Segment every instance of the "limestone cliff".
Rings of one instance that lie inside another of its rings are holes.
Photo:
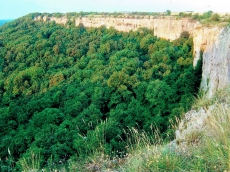
[[[207,40],[207,44],[206,47],[204,51],[203,58],[202,80],[201,85],[202,88],[207,91],[207,94],[210,98],[217,90],[222,89],[226,86],[230,84],[230,30],[229,26],[224,28],[218,29],[213,34],[208,36],[210,38]]]
[[[174,40],[178,38],[183,31],[187,31],[191,34],[195,28],[199,26],[200,26],[199,22],[188,19],[182,19],[178,20],[172,17],[162,18],[145,18],[141,19],[133,18],[135,19],[129,18],[124,18],[94,17],[83,17],[81,18],[75,18],[75,26],[79,26],[80,23],[86,27],[99,27],[104,26],[108,28],[113,27],[117,30],[127,32],[131,30],[138,30],[138,28],[144,27],[150,29],[154,29],[154,35],[158,37],[163,38],[170,40]],[[52,21],[54,21],[59,24],[63,24],[65,25],[67,21],[67,18],[65,17],[58,18],[54,17],[48,17],[46,16],[42,17],[40,16],[35,18],[35,20]]]
[[[183,31],[187,31],[193,36],[194,48],[194,67],[200,57],[200,53],[203,52],[203,69],[201,87],[206,91],[208,96],[210,97],[219,89],[224,87],[230,83],[230,27],[221,28],[216,26],[210,27],[206,27],[202,26],[199,22],[188,19],[176,19],[171,17],[165,18],[150,18],[136,19],[126,18],[92,17],[82,17],[84,18],[79,18],[71,19],[75,21],[75,25],[78,26],[81,24],[87,27],[97,27],[104,26],[108,28],[113,26],[116,30],[127,32],[131,30],[136,30],[139,28],[143,27],[154,30],[154,35],[158,37],[163,38],[170,40],[174,40],[178,38]],[[68,21],[66,17],[57,18],[44,16],[45,17],[36,17],[35,20],[54,21],[59,24],[64,24]]]
[[[79,18],[75,19],[75,23],[77,27],[81,22],[85,27],[95,27],[106,26],[107,28],[112,27],[120,31],[124,31],[126,32],[132,30],[136,30],[139,28],[143,27],[154,30],[154,34],[155,36],[171,40],[175,40],[176,39],[180,36],[181,32],[185,31],[192,32],[195,27],[199,24],[198,22],[189,20],[190,19],[185,19],[177,20],[173,18],[167,18],[147,19],[140,19],[120,18],[89,18],[83,17],[85,18]]]

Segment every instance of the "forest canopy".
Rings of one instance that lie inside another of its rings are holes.
[[[155,37],[152,30],[142,28],[137,31],[123,32],[117,31],[113,28],[86,28],[82,26],[76,27],[72,25],[64,26],[49,22],[33,21],[33,13],[6,24],[0,28],[0,141],[0,154],[5,166],[8,162],[7,158],[10,150],[12,156],[17,160],[28,155],[32,151],[40,154],[44,167],[51,157],[54,162],[65,161],[77,154],[77,157],[87,156],[91,147],[99,146],[97,140],[91,137],[93,132],[100,131],[105,133],[106,143],[105,153],[110,153],[115,150],[125,151],[125,139],[124,131],[129,127],[133,127],[150,132],[153,126],[159,128],[164,138],[170,131],[170,120],[174,120],[189,109],[194,96],[198,92],[201,76],[201,66],[193,67],[193,39],[185,35],[173,42]],[[4,171],[4,164],[2,170]]]

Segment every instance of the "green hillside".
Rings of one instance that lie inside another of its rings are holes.
[[[81,161],[90,156],[96,150],[103,151],[106,156],[121,156],[127,152],[128,138],[126,130],[133,127],[146,132],[148,137],[152,137],[153,128],[159,128],[161,138],[170,140],[172,136],[172,130],[169,124],[182,114],[190,109],[194,96],[198,91],[201,75],[201,64],[193,69],[193,44],[192,39],[182,34],[180,38],[172,42],[153,36],[153,30],[148,30],[144,28],[126,33],[117,31],[112,28],[106,29],[105,27],[93,28],[75,27],[73,23],[69,21],[67,26],[58,25],[53,22],[42,22],[33,20],[34,14],[30,14],[6,24],[0,28],[0,139],[1,171],[21,170],[24,160],[32,155],[39,155],[39,167],[55,167],[67,165],[70,160]]]

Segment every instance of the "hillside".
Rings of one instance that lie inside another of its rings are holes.
[[[230,120],[229,111],[230,110],[229,103],[229,86],[216,94],[210,99],[204,96],[197,98],[191,111],[187,112],[182,120],[179,120],[177,125],[175,125],[177,134],[175,140],[171,142],[162,142],[159,138],[155,143],[151,143],[149,139],[146,138],[146,134],[141,132],[133,132],[135,140],[136,146],[131,148],[128,156],[124,158],[126,160],[121,165],[118,171],[160,171],[206,171],[229,171],[229,146],[230,142],[229,135],[229,124]],[[99,159],[94,162],[95,164],[105,170],[105,164],[108,164],[108,160],[104,159],[103,163],[99,163],[104,165],[98,165]],[[158,138],[157,132],[154,137]]]
[[[104,27],[94,28],[77,27],[70,23],[64,26],[51,22],[34,21],[34,14],[30,14],[0,27],[0,57],[1,63],[0,70],[0,94],[1,98],[0,105],[0,134],[1,171],[21,170],[26,163],[31,164],[33,160],[39,157],[39,168],[57,168],[69,164],[66,162],[73,161],[82,162],[96,152],[102,151],[110,157],[121,156],[128,151],[127,146],[129,142],[127,131],[133,127],[146,132],[151,139],[153,128],[159,128],[162,138],[170,139],[169,135],[173,138],[173,132],[168,124],[190,109],[193,98],[197,94],[201,78],[201,62],[194,69],[193,64],[193,43],[192,38],[182,35],[173,42],[155,37],[153,31],[142,27],[136,31],[124,32],[118,31],[112,28],[108,29]]]
[[[178,121],[178,123],[175,127],[177,128],[177,134],[176,139],[172,142],[166,143],[159,140],[153,144],[145,137],[145,133],[136,133],[135,138],[137,146],[132,148],[127,158],[125,158],[125,163],[120,166],[123,171],[145,171],[194,171],[229,171],[229,164],[230,156],[229,152],[230,138],[229,140],[230,130],[229,126],[230,118],[229,112],[230,108],[229,105],[230,101],[229,97],[230,91],[229,86],[215,94],[211,99],[204,96],[199,97],[195,102],[192,110],[186,113],[183,119]],[[103,160],[104,164],[108,163],[108,161]],[[101,166],[99,167],[103,168],[105,167]]]
[[[34,14],[34,20],[37,20],[45,22],[53,22],[64,25],[68,25],[69,24],[77,26],[83,26],[89,28],[93,28],[104,27],[109,28],[111,27],[119,31],[128,32],[137,30],[144,27],[148,29],[154,30],[153,35],[162,38],[172,41],[179,38],[182,32],[187,33],[192,37],[194,46],[193,47],[193,53],[194,57],[193,64],[195,66],[202,55],[203,59],[203,66],[201,87],[207,94],[210,98],[216,91],[224,88],[230,84],[230,79],[229,75],[230,71],[229,65],[230,41],[229,26],[230,17],[228,14],[220,16],[219,14],[209,11],[202,14],[182,13],[173,16],[161,14],[152,13],[144,15],[132,13],[128,14],[119,14],[115,13],[113,14],[93,15],[89,13],[70,13],[64,14],[58,13],[52,14]]]

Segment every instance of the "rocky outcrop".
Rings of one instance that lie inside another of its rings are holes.
[[[127,32],[131,30],[137,31],[139,27],[140,28],[144,28],[143,27],[154,30],[154,35],[158,37],[163,38],[170,40],[174,40],[178,38],[183,31],[187,31],[191,33],[199,24],[197,21],[192,21],[188,19],[184,19],[178,20],[174,18],[167,18],[145,19],[141,19],[119,18],[91,18],[85,17],[83,18],[76,18],[75,21],[76,27],[80,24],[82,24],[86,27],[97,27],[104,26],[108,28],[113,27],[117,30]]]
[[[212,98],[203,97],[198,100],[192,110],[186,113],[184,117],[179,121],[178,126],[175,133],[176,139],[169,144],[170,148],[171,148],[179,152],[189,152],[190,147],[195,147],[199,145],[202,145],[207,138],[211,138],[216,139],[224,138],[225,132],[229,132],[230,107],[230,97],[228,96],[230,93],[230,86],[216,93]]]
[[[203,57],[203,64],[202,75],[201,88],[207,92],[207,96],[210,97],[218,90],[222,89],[228,85],[230,84],[230,27],[226,27],[224,28],[213,28],[214,31],[213,34],[207,35],[209,39],[207,39],[206,46],[204,50]]]
[[[83,25],[86,27],[99,27],[104,26],[108,28],[113,26],[116,30],[127,32],[131,30],[137,30],[142,27],[154,30],[154,35],[158,37],[163,38],[170,40],[174,40],[178,38],[183,31],[187,31],[193,36],[194,48],[194,66],[195,66],[200,57],[201,52],[203,52],[203,69],[201,87],[203,90],[207,92],[208,97],[211,97],[216,91],[225,87],[230,83],[230,62],[229,64],[230,56],[230,27],[221,28],[216,26],[210,27],[206,27],[202,26],[199,22],[188,19],[177,19],[172,17],[162,18],[145,18],[141,19],[135,18],[121,18],[99,17],[84,17],[82,18],[77,18],[73,19],[76,26]],[[64,24],[68,21],[66,17],[57,18],[44,16],[44,17],[39,16],[35,18],[35,20],[54,21],[59,24]]]
[[[197,62],[200,58],[201,53],[208,50],[218,38],[218,36],[220,32],[220,28],[218,27],[198,27],[194,29],[192,33],[193,37],[194,47],[194,61],[193,63],[195,67],[197,63]]]
[[[34,20],[39,20],[45,22],[49,21],[53,21],[58,24],[62,24],[65,25],[67,23],[68,19],[65,17],[59,17],[61,18],[54,17],[42,16],[44,17],[41,16],[37,16],[39,17],[35,17]]]
[[[140,28],[145,28],[143,27],[154,30],[154,35],[158,37],[163,38],[170,40],[174,40],[178,38],[183,31],[188,31],[191,35],[193,31],[193,30],[199,26],[200,26],[199,22],[185,18],[183,19],[177,19],[172,17],[158,18],[145,18],[141,19],[135,18],[123,18],[103,17],[84,17],[80,18],[76,18],[71,20],[75,20],[75,25],[77,26],[82,25],[86,27],[99,27],[104,26],[108,28],[112,27],[119,31],[122,31],[127,32],[132,30],[135,31],[139,29]],[[43,17],[39,16],[35,18],[35,20],[50,21],[54,21],[59,24],[63,24],[65,25],[67,21],[68,21],[66,17],[62,17],[58,18],[54,17],[49,17],[45,16]]]
[[[208,118],[211,114],[211,110],[207,109],[202,108],[202,107],[198,110],[192,110],[187,112],[182,120],[180,121],[178,126],[175,132],[175,139],[168,144],[167,147],[174,151],[178,154],[186,154],[190,152],[190,148],[193,148],[200,144],[201,144],[201,137],[205,132],[207,122]],[[213,106],[211,109],[213,110]]]
[[[178,127],[175,133],[176,135],[176,139],[177,143],[186,142],[196,142],[196,140],[194,140],[194,135],[197,137],[199,137],[199,133],[202,133],[205,127],[205,122],[210,114],[211,113],[207,113],[203,108],[198,109],[200,110],[192,110],[186,113],[185,116],[181,122],[180,122]]]
[[[66,17],[57,18],[55,17],[50,17],[49,19],[50,21],[54,21],[58,24],[64,24],[65,25],[68,20]]]

